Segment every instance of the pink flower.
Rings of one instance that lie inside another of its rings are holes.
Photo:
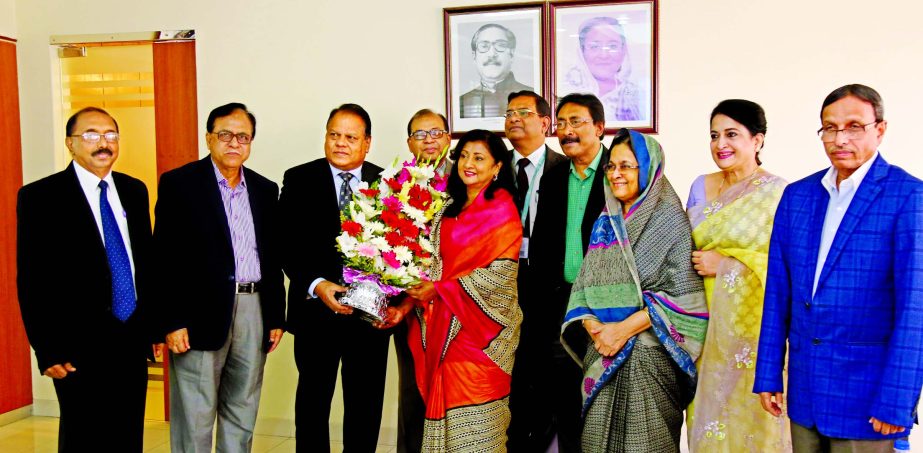
[[[614,360],[610,357],[603,357],[602,360],[602,364],[603,368],[609,368],[609,367],[613,362]]]
[[[432,183],[432,187],[436,190],[440,192],[445,192],[447,186],[447,182],[448,178],[444,176],[440,175],[436,175]]]
[[[405,168],[403,168],[400,173],[396,178],[399,183],[403,184],[406,182],[410,181],[411,177],[411,175],[409,171]]]
[[[382,258],[385,263],[392,268],[396,269],[400,268],[400,262],[401,261],[397,260],[395,252],[392,251],[382,252]]]
[[[674,326],[671,325],[669,329],[671,338],[678,343],[684,343],[685,339],[683,335],[676,330]]]
[[[584,379],[584,393],[586,394],[590,394],[595,384],[595,380],[591,378],[588,377]]]
[[[357,247],[357,252],[359,256],[374,258],[378,252],[377,248],[373,245],[368,243],[360,243]]]
[[[381,200],[383,204],[387,210],[396,212],[400,212],[403,206],[401,202],[397,197],[392,195],[393,196],[386,197]]]

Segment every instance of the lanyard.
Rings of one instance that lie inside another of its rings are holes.
[[[531,197],[533,191],[532,189],[537,177],[538,172],[541,170],[544,164],[546,155],[546,151],[543,146],[540,152],[542,152],[541,158],[533,171],[532,176],[529,181],[529,185],[526,197],[523,203],[523,210],[521,214],[521,222],[524,228],[525,227],[525,223],[529,213]],[[527,159],[525,156],[523,159]]]

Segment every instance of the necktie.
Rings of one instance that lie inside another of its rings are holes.
[[[338,204],[341,211],[346,208],[348,204],[352,197],[353,192],[350,186],[350,182],[353,177],[351,173],[346,172],[342,172],[338,175],[343,181],[339,193],[339,199]]]
[[[529,189],[529,181],[526,169],[530,162],[527,158],[520,158],[517,163],[518,168],[517,177],[517,203],[521,213],[526,207],[524,205]],[[530,229],[530,219],[531,213],[527,214],[523,230],[523,237],[529,237]]]
[[[123,322],[127,320],[136,308],[135,290],[129,257],[113,211],[108,201],[107,194],[108,183],[100,180],[100,210],[107,258],[109,263],[112,285],[112,310],[117,319]]]

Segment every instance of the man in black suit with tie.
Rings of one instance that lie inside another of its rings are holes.
[[[551,108],[545,99],[531,91],[518,91],[510,94],[505,116],[505,132],[514,149],[512,169],[517,187],[517,202],[523,223],[523,244],[520,252],[518,282],[520,306],[524,316],[513,372],[510,400],[511,419],[508,447],[511,451],[545,451],[555,433],[554,416],[556,407],[541,399],[550,395],[538,393],[548,362],[547,344],[543,343],[537,330],[547,309],[545,297],[537,289],[539,284],[530,264],[530,249],[537,246],[531,241],[539,204],[539,187],[544,175],[551,169],[567,161],[566,157],[554,151],[545,144],[545,139],[552,126]]]
[[[345,451],[375,452],[382,414],[389,334],[354,315],[350,307],[338,303],[336,296],[347,289],[341,285],[343,258],[337,250],[335,238],[340,232],[340,214],[362,181],[370,183],[378,179],[382,168],[364,161],[371,143],[371,123],[368,113],[358,104],[344,104],[331,111],[326,124],[325,157],[292,168],[285,172],[280,200],[284,242],[283,267],[290,280],[287,328],[295,336],[294,355],[299,374],[295,407],[296,445],[299,452],[329,452],[329,415],[339,367],[342,361],[342,382],[344,403],[343,439]]]
[[[529,262],[534,278],[534,291],[543,295],[541,310],[532,310],[537,313],[529,337],[542,351],[537,363],[543,364],[546,375],[539,383],[538,395],[547,395],[545,403],[552,408],[559,452],[580,452],[582,395],[581,397],[582,370],[564,350],[560,342],[561,326],[573,282],[578,273],[587,249],[592,226],[604,207],[605,166],[609,152],[601,142],[605,127],[604,107],[595,96],[588,94],[570,94],[560,99],[556,111],[556,133],[563,152],[571,161],[546,170],[540,184],[538,210],[531,241]]]
[[[147,189],[140,180],[110,170],[119,155],[119,137],[117,121],[103,109],[88,107],[74,114],[67,122],[65,143],[74,159],[65,170],[24,186],[19,192],[17,209],[18,231],[17,243],[18,293],[23,320],[41,372],[53,380],[60,407],[59,452],[112,451],[141,452],[147,376],[147,357],[151,355],[152,334],[149,327],[151,227]]]
[[[231,103],[216,108],[208,115],[206,141],[210,156],[162,174],[159,186],[154,237],[159,278],[158,309],[170,354],[171,447],[173,452],[211,451],[213,426],[217,417],[216,451],[250,451],[259,403],[266,354],[277,347],[282,338],[285,308],[283,278],[277,245],[278,185],[242,165],[249,157],[256,130],[256,119],[243,103]]]

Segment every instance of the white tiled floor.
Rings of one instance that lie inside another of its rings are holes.
[[[57,451],[57,440],[58,418],[33,416],[4,426],[0,426],[0,452],[7,453],[53,453]],[[152,453],[169,453],[169,426],[166,422],[152,421],[145,421],[144,451]],[[295,438],[255,435],[253,445],[253,453],[295,453]],[[393,453],[396,447],[389,445],[379,445],[377,453]],[[337,442],[331,442],[331,453],[337,453],[342,452],[343,448],[342,444]]]

